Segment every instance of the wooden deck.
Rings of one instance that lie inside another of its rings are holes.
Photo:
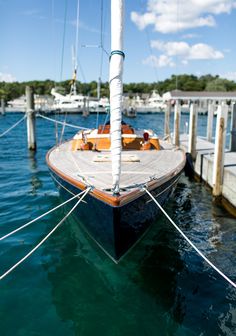
[[[209,142],[204,139],[200,137],[197,137],[197,142],[196,147],[197,153],[195,165],[195,170],[196,174],[210,186],[213,187],[213,173],[214,151],[214,143]],[[236,208],[236,152],[225,151],[224,168],[222,192],[223,197],[231,204]],[[188,134],[184,134],[180,136],[180,142],[182,147],[186,150],[188,149]]]
[[[183,169],[183,163],[185,160],[183,151],[179,150],[165,142],[161,142],[162,150],[158,151],[157,150],[147,151],[127,150],[122,153],[121,181],[120,186],[124,195],[127,191],[124,188],[137,188],[137,185],[146,183],[154,177],[157,179],[161,179],[179,172],[180,168]],[[52,150],[50,153],[48,158],[51,166],[56,168],[64,175],[72,178],[79,182],[84,182],[95,187],[97,189],[109,192],[112,186],[110,151],[97,152],[91,151],[71,151],[71,142],[69,141]]]

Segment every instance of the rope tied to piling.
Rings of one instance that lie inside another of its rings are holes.
[[[0,280],[1,280],[7,276],[9,274],[16,268],[25,260],[39,248],[52,234],[70,215],[76,208],[79,204],[90,191],[91,191],[92,187],[91,186],[86,189],[87,190],[82,191],[79,195],[76,195],[69,200],[66,202],[68,202],[77,197],[80,195],[82,195],[81,197],[71,209],[47,235],[32,249],[22,258],[16,263],[11,267],[4,273],[0,276]],[[66,203],[65,201],[64,204]]]
[[[236,283],[234,282],[229,278],[219,269],[201,252],[183,232],[171,218],[163,208],[160,204],[146,188],[146,187],[141,188],[146,192],[159,208],[169,221],[182,236],[189,244],[198,254],[201,258],[205,260],[206,264],[207,263],[230,284],[235,288],[236,288]]]
[[[0,133],[0,138],[7,134],[9,132],[22,122],[26,117],[26,115],[23,116],[25,117],[23,117],[19,120],[13,125],[1,134]]]

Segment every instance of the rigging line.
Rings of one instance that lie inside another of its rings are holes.
[[[12,130],[13,129],[19,124],[26,118],[26,116],[25,114],[23,118],[22,118],[9,128],[1,134],[0,133],[0,137],[2,137]]]
[[[180,24],[179,20],[180,14],[180,7],[179,0],[177,0],[177,6],[176,10],[177,14],[177,33],[179,33],[180,29]],[[176,76],[175,80],[176,78],[176,84],[175,82],[176,88],[177,91],[178,89],[178,56],[176,53]]]
[[[47,120],[55,123],[58,124],[64,125],[64,122],[62,122],[58,120],[53,119],[42,115],[38,113],[37,116]],[[76,129],[85,130],[90,130],[90,128],[87,128],[74,125],[69,123],[65,123],[66,126],[71,127]]]
[[[14,270],[17,267],[25,260],[37,250],[52,234],[69,216],[75,209],[83,199],[88,193],[91,189],[91,187],[87,188],[82,196],[78,201],[72,208],[54,228],[29,252],[21,259],[3,274],[0,276],[0,280],[1,280]]]
[[[162,212],[167,218],[170,222],[182,236],[191,246],[205,261],[207,263],[219,274],[229,283],[235,288],[236,288],[236,283],[235,283],[230,279],[220,270],[198,249],[191,241],[183,232],[175,223],[170,217],[167,213],[159,203],[153,196],[146,188],[143,188],[146,192],[152,199],[156,204]]]
[[[77,62],[78,56],[78,51],[79,35],[79,22],[80,6],[80,1],[78,0],[77,3],[77,14],[76,25],[76,29],[75,46],[75,68],[77,71],[77,66],[78,66]]]
[[[109,113],[108,111],[104,121],[101,134],[103,134],[103,132],[105,128],[109,114]],[[98,138],[95,143],[95,144],[96,149],[98,145],[101,139],[102,138]]]
[[[76,198],[83,194],[86,191],[83,191],[78,194],[75,195],[68,200],[58,205],[52,209],[51,209],[45,213],[32,220],[18,228],[1,237],[0,240],[1,241],[12,235],[21,230],[37,221],[42,218],[58,209],[71,201]]]
[[[59,144],[59,146],[62,142],[65,130],[67,115],[67,111],[65,114],[64,120],[62,124],[63,126],[62,127],[60,139]]]
[[[79,175],[77,173],[77,176],[81,178],[85,184],[90,185],[92,184],[89,182],[89,178],[84,176],[83,177],[83,173],[80,168],[73,155],[71,151],[69,151],[69,154],[76,168],[78,169]]]
[[[61,63],[60,80],[61,82],[62,80],[63,69],[64,57],[65,41],[66,25],[67,14],[68,0],[65,0],[64,18],[63,37],[62,46]]]
[[[99,76],[101,79],[103,68],[103,48],[104,50],[103,45],[103,0],[101,0],[101,13],[100,30],[100,42],[101,52],[100,67],[100,71]]]
[[[152,65],[154,69],[155,77],[157,83],[158,81],[158,76],[157,67],[155,66],[154,57],[153,49],[151,45],[150,36],[148,31],[146,27],[145,31],[148,44],[150,55],[151,53],[151,59]]]
[[[80,70],[80,72],[82,76],[84,82],[86,82],[86,80],[84,72],[81,64],[78,58],[77,63],[78,61],[78,66]]]
[[[53,73],[53,84],[55,87],[56,73],[57,73],[56,68],[56,64],[54,60],[55,60],[55,4],[54,0],[51,0],[51,38],[52,42],[51,47],[52,45],[51,52]]]

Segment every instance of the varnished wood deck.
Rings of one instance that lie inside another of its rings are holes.
[[[147,183],[154,177],[158,180],[165,179],[179,173],[180,169],[182,171],[185,160],[183,152],[181,150],[177,150],[172,146],[165,142],[161,142],[161,146],[165,149],[158,151],[155,150],[151,151],[126,151],[122,152],[121,184],[120,185],[123,196],[128,192],[125,188],[129,188],[129,191],[136,187],[141,184]],[[85,151],[71,151],[71,142],[69,141],[52,150],[51,151],[48,156],[48,161],[50,168],[60,172],[64,176],[82,183],[88,184],[99,190],[111,193],[110,190],[112,186],[111,161],[109,161],[110,152],[108,151],[101,152]],[[104,155],[106,158],[102,161],[97,162],[96,158]],[[129,156],[132,156],[129,163]]]

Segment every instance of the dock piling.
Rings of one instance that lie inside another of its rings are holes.
[[[236,105],[235,101],[232,105],[231,110],[231,130],[230,141],[230,145],[229,147],[231,152],[236,152]]]
[[[36,143],[35,124],[35,119],[34,100],[34,96],[32,88],[28,86],[26,86],[26,105],[27,125],[27,135],[28,149],[34,151],[36,150]]]
[[[214,112],[215,108],[215,104],[212,102],[208,104],[208,109],[207,126],[207,141],[212,142],[212,138],[213,122]]]
[[[84,96],[83,104],[83,108],[82,115],[83,117],[87,117],[89,114],[89,98],[85,98]]]
[[[170,119],[171,107],[171,103],[170,99],[167,103],[167,105],[165,111],[165,118],[164,131],[164,135],[166,139],[170,140]]]
[[[1,114],[4,115],[5,115],[5,103],[4,98],[1,98]]]
[[[190,106],[190,110],[189,135],[188,151],[191,155],[194,161],[196,158],[196,151],[197,133],[197,126],[198,112],[197,105],[194,103],[193,102]]]
[[[227,125],[228,107],[226,104],[222,103],[222,104],[218,106],[217,113],[216,135],[215,142],[214,156],[213,169],[213,196],[217,197],[221,195],[222,191],[223,178],[224,158],[225,149],[226,129]]]
[[[179,132],[180,126],[180,116],[181,112],[180,107],[180,103],[178,99],[175,104],[174,111],[174,142],[175,146],[179,146],[180,144],[180,136]]]

